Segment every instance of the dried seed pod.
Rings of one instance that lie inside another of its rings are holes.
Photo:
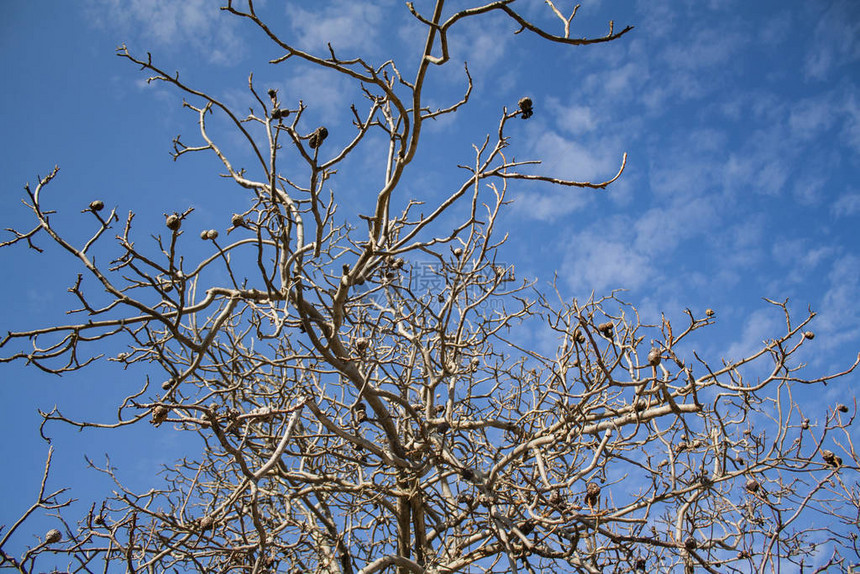
[[[677,443],[675,447],[675,452],[680,453],[686,450],[687,450],[688,446],[687,442],[683,440],[681,440],[681,441]]]
[[[584,344],[586,341],[586,336],[581,330],[577,329],[574,334],[574,338],[577,343]]]
[[[522,97],[518,102],[518,106],[521,113],[522,119],[526,119],[530,118],[533,114],[533,104],[532,100],[528,97]]]
[[[356,349],[360,352],[364,352],[368,348],[370,344],[370,339],[363,337],[358,337],[355,342]]]
[[[522,534],[527,535],[534,531],[535,525],[534,520],[528,519],[518,525],[518,528]]]
[[[207,530],[213,526],[215,521],[212,516],[208,515],[200,519],[199,524],[199,528],[203,531]]]
[[[181,224],[181,219],[178,215],[174,213],[166,217],[165,223],[168,229],[172,231],[176,231],[180,228]]]
[[[644,571],[646,567],[646,563],[647,565],[646,559],[642,558],[638,558],[635,562],[634,568],[638,571]]]
[[[697,540],[693,537],[692,536],[687,538],[684,542],[684,546],[686,550],[691,551],[691,550],[695,550],[698,546]]]
[[[101,211],[104,207],[104,205],[103,201],[99,200],[93,200],[89,205],[89,209],[95,212]]]
[[[366,410],[366,406],[363,402],[358,402],[353,408],[353,412],[356,423],[362,423],[368,419]]]
[[[405,260],[401,258],[396,258],[391,264],[394,269],[400,269],[404,266],[405,262]]]
[[[611,337],[613,333],[614,327],[613,323],[611,321],[605,322],[598,325],[597,328],[598,331],[607,337]]]
[[[243,215],[236,213],[234,213],[231,218],[231,222],[232,226],[237,227],[244,227],[246,224]]]
[[[443,421],[436,426],[436,430],[441,434],[446,434],[451,428],[450,424],[446,421]]]
[[[207,240],[208,238],[208,230],[204,230],[200,232],[200,239],[203,240]]]
[[[553,491],[549,497],[550,504],[557,506],[563,506],[565,501],[564,500],[564,496],[558,491]]]
[[[463,249],[459,247],[456,247],[452,249],[452,251],[453,255],[458,258],[463,254]]]
[[[175,384],[175,380],[174,379],[170,379],[165,381],[164,381],[161,386],[163,390],[168,390],[172,388]]]
[[[461,470],[460,474],[463,479],[469,481],[473,481],[475,478],[475,474],[473,470],[469,468],[465,468]]]
[[[60,542],[62,539],[62,535],[59,530],[55,529],[49,529],[45,534],[45,542],[49,544]]]
[[[467,493],[459,493],[457,496],[457,502],[465,505],[471,508],[474,504],[474,495]]]
[[[323,126],[319,126],[309,137],[309,145],[312,149],[316,149],[321,145],[328,135],[328,130]]]
[[[285,118],[290,115],[290,110],[284,109],[274,108],[271,113],[271,118],[276,120],[280,120]]]
[[[152,424],[156,426],[160,425],[167,417],[170,411],[167,407],[162,405],[159,405],[152,409]]]
[[[650,350],[647,356],[648,363],[652,366],[656,366],[660,364],[661,360],[661,350],[655,347]]]
[[[753,493],[757,493],[760,489],[760,485],[754,478],[749,478],[745,484],[745,488],[748,492]]]
[[[812,331],[806,331],[803,333],[803,337],[810,340],[814,339],[815,335],[816,334]]]
[[[708,317],[712,317],[715,315],[715,311],[711,308],[707,308],[705,312],[706,316]]]
[[[217,239],[219,234],[217,230],[213,229],[211,229],[206,232],[206,239],[210,240],[214,240]]]
[[[271,88],[267,90],[267,92],[268,96],[273,100],[275,100],[277,96],[277,91]]]
[[[587,484],[586,489],[586,493],[584,499],[585,503],[589,505],[593,512],[593,507],[599,506],[599,498],[601,493],[601,489],[600,485],[592,481]]]
[[[839,468],[842,464],[842,459],[831,451],[826,449],[821,449],[821,455],[823,459],[827,465],[835,468]]]
[[[842,413],[846,413],[849,412],[849,408],[845,405],[843,404],[837,404],[835,408],[837,412],[838,411]]]
[[[801,424],[801,428],[805,430],[806,430],[809,428],[810,420],[805,418],[802,422]]]

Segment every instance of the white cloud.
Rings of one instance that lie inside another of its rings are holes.
[[[834,105],[830,97],[824,96],[816,98],[804,100],[793,105],[788,118],[788,123],[793,136],[806,140],[817,137],[824,131],[830,128],[835,120]]]
[[[333,125],[337,123],[335,119],[349,112],[349,106],[353,101],[358,106],[364,103],[355,98],[349,81],[341,74],[324,68],[312,67],[294,71],[284,83],[285,89],[280,92],[282,100],[286,97],[292,107],[293,101],[302,100],[308,107],[308,112],[326,123]]]
[[[587,141],[580,139],[568,139],[551,130],[542,131],[543,126],[535,124],[528,132],[533,156],[542,159],[540,173],[569,180],[584,181],[605,181],[614,175],[620,164],[621,153],[610,149],[608,142],[598,141]]]
[[[561,105],[557,99],[551,99],[548,103],[549,111],[555,116],[557,126],[570,134],[575,135],[592,131],[597,125],[597,120],[591,107],[579,105]]]
[[[727,360],[737,360],[750,355],[763,347],[767,341],[784,331],[784,319],[776,308],[769,306],[767,308],[754,311],[748,314],[744,321],[741,336],[729,345],[724,355]],[[757,368],[767,370],[766,366],[757,363]]]
[[[587,232],[578,234],[568,240],[569,245],[562,269],[562,275],[574,291],[579,293],[594,291],[601,293],[617,288],[634,289],[644,284],[652,278],[654,271],[650,258],[634,249],[629,241],[618,240],[613,233],[598,234],[598,230],[593,229]]]
[[[702,70],[726,64],[740,52],[748,42],[746,38],[734,30],[714,28],[707,28],[703,30],[697,30],[693,36],[686,41],[674,43],[664,52],[663,57],[675,73],[678,69],[691,70]]]
[[[243,45],[235,33],[237,19],[221,13],[218,4],[208,0],[185,0],[181,2],[173,0],[88,0],[86,7],[91,20],[95,25],[148,44],[175,49],[193,49],[196,53],[204,54],[209,61],[225,64],[232,62],[243,53]]]
[[[836,68],[860,60],[860,14],[855,0],[837,0],[829,3],[820,16],[816,25],[813,37],[812,48],[804,57],[803,70],[806,78],[822,81],[828,79]],[[816,3],[811,5],[814,10],[821,5]]]
[[[369,4],[354,2],[347,0],[336,0],[325,4],[325,9],[312,11],[290,5],[287,11],[291,19],[291,25],[298,33],[297,45],[301,48],[316,53],[328,53],[327,43],[331,43],[339,57],[347,58],[376,52],[379,45],[378,40],[381,32],[386,30],[383,21],[386,8],[392,2],[386,1]],[[359,52],[346,54],[342,51]]]
[[[842,195],[835,201],[831,207],[831,211],[835,216],[840,217],[852,216],[860,214],[860,193],[852,191]]]
[[[828,287],[822,299],[820,313],[817,324],[820,331],[827,334],[825,344],[831,348],[850,341],[857,341],[860,336],[860,283],[860,257],[852,254],[840,257],[835,260],[828,275]]]

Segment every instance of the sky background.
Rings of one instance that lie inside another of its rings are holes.
[[[501,112],[526,94],[534,100],[535,116],[509,123],[510,153],[518,159],[543,159],[540,171],[578,180],[611,178],[627,151],[627,170],[607,192],[512,184],[507,195],[514,200],[500,222],[510,238],[503,253],[518,274],[546,286],[556,272],[563,296],[584,298],[623,287],[646,321],[657,321],[661,311],[677,319],[686,307],[701,316],[707,306],[717,311],[718,324],[697,338],[693,348],[712,357],[738,357],[784,327],[784,318],[761,299],[789,300],[796,313],[817,310],[816,339],[804,357],[813,375],[848,367],[860,349],[860,176],[860,3],[849,0],[620,2],[583,0],[572,35],[605,35],[608,21],[636,28],[616,43],[576,48],[545,45],[499,16],[451,31],[451,64],[431,71],[427,94],[432,106],[456,102],[465,86],[462,62],[468,60],[475,86],[468,107],[427,127],[419,157],[398,193],[399,201],[436,199],[461,181],[456,164],[473,162],[472,146],[496,129]],[[284,100],[306,102],[307,131],[324,122],[334,141],[347,141],[354,91],[340,78],[302,66],[272,67],[266,61],[281,54],[248,24],[219,12],[215,0],[91,0],[68,2],[36,0],[5,5],[0,31],[2,153],[0,157],[0,227],[30,228],[22,188],[59,164],[61,173],[45,191],[61,228],[83,239],[84,209],[94,198],[135,214],[140,242],[163,227],[163,214],[194,206],[193,226],[226,230],[231,213],[248,205],[248,198],[222,180],[212,157],[169,158],[172,138],[181,133],[193,144],[196,119],[166,85],[146,85],[146,76],[114,51],[123,42],[139,57],[149,50],[158,64],[243,111],[253,104],[246,88],[249,71],[262,91],[275,86]],[[0,365],[0,459],[8,462],[0,479],[0,524],[10,524],[33,500],[48,448],[39,437],[37,408],[48,410],[58,403],[69,416],[112,419],[116,400],[139,387],[147,372],[124,372],[104,364],[60,379],[17,365]],[[302,48],[323,55],[328,40],[342,57],[360,56],[377,65],[392,57],[408,78],[415,66],[423,32],[399,1],[355,2],[351,0],[269,2],[259,8],[273,27]],[[107,484],[83,462],[85,454],[100,462],[108,450],[125,481],[143,487],[159,465],[185,453],[175,434],[148,427],[132,431],[71,433],[55,425],[47,429],[57,449],[52,487],[74,486],[72,495],[86,501]],[[66,291],[79,271],[69,257],[50,251],[40,255],[18,246],[2,250],[0,330],[19,330],[57,323],[74,302]],[[370,211],[384,169],[382,142],[371,140],[330,181],[345,217]],[[854,400],[858,386],[854,375],[803,398],[814,417],[838,400]],[[525,13],[548,26],[555,25],[543,2],[523,0]],[[17,536],[19,545],[34,542],[27,528]],[[448,11],[479,3],[451,0]],[[415,7],[429,12],[429,0],[418,0]],[[225,134],[228,147],[239,140]]]

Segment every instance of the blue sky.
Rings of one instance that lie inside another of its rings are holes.
[[[847,367],[860,349],[860,176],[860,5],[850,0],[619,2],[583,0],[573,35],[604,35],[609,20],[636,28],[616,43],[578,48],[546,46],[500,18],[462,29],[452,37],[452,63],[432,72],[428,95],[433,106],[459,99],[464,85],[462,61],[467,60],[476,85],[469,106],[427,129],[422,156],[402,188],[403,198],[433,199],[458,182],[456,164],[472,161],[471,146],[495,129],[503,106],[512,109],[523,94],[535,100],[535,116],[512,126],[509,152],[519,159],[544,159],[541,171],[575,179],[607,180],[617,171],[623,152],[629,157],[624,176],[606,192],[512,184],[508,195],[514,199],[501,224],[511,236],[504,253],[520,275],[546,285],[557,271],[563,295],[583,298],[622,287],[647,321],[710,307],[718,310],[718,325],[697,342],[708,355],[736,357],[778,332],[784,319],[761,299],[787,299],[801,315],[809,305],[817,312],[815,346],[805,357],[815,373]],[[97,197],[123,213],[133,209],[144,242],[147,228],[161,225],[163,214],[195,206],[195,226],[227,229],[230,214],[249,201],[216,176],[218,167],[208,156],[170,160],[171,139],[179,133],[195,135],[195,117],[182,109],[180,97],[165,86],[146,85],[145,75],[113,52],[123,42],[138,56],[149,50],[157,63],[241,109],[251,106],[246,77],[307,104],[309,123],[326,123],[334,139],[345,138],[354,94],[337,78],[299,66],[285,70],[265,63],[279,54],[248,26],[219,12],[214,0],[88,0],[80,2],[17,2],[5,8],[0,30],[0,58],[5,79],[0,97],[2,228],[30,225],[21,203],[23,185],[59,165],[62,171],[47,190],[58,221],[80,237],[81,209]],[[60,380],[17,365],[0,367],[2,410],[0,457],[16,468],[1,477],[0,519],[6,525],[31,502],[46,454],[34,409],[60,404],[69,415],[111,418],[115,400],[138,386],[146,372],[120,373],[106,364]],[[422,40],[401,1],[290,1],[290,14],[271,0],[263,5],[273,26],[305,48],[319,53],[330,40],[340,56],[362,55],[378,65],[392,56],[404,72],[413,68]],[[82,500],[98,489],[98,478],[84,467],[83,452],[98,460],[107,450],[130,483],[152,474],[158,463],[182,454],[181,444],[164,432],[70,433],[51,426],[58,449],[54,486],[71,484]],[[39,256],[18,246],[0,251],[4,268],[2,330],[16,330],[58,322],[73,301],[66,291],[79,271],[69,259],[51,251]],[[370,209],[383,164],[372,141],[331,180],[344,217]],[[857,394],[853,375],[808,398],[824,407]],[[525,10],[536,18],[547,17],[544,4],[534,1]],[[458,0],[450,8],[477,4]]]

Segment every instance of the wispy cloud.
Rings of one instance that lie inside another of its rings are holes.
[[[860,214],[860,192],[851,191],[841,195],[831,206],[831,210],[832,214],[838,217],[843,217],[852,216]]]
[[[126,39],[173,49],[186,49],[190,48],[211,62],[224,64],[231,63],[244,52],[242,43],[235,32],[237,21],[222,14],[217,4],[207,0],[185,0],[181,2],[169,0],[87,0],[87,10],[92,22],[97,26],[113,30],[125,37],[117,40],[122,41]]]
[[[816,15],[818,19],[814,34],[814,42],[810,42],[811,48],[804,57],[803,68],[805,78],[822,81],[828,79],[836,68],[860,60],[860,10],[854,0],[836,0],[829,3],[823,11]],[[809,6],[815,9],[820,8],[821,4],[815,2]]]
[[[310,51],[328,53],[328,42],[336,51],[347,52],[338,55],[347,58],[360,54],[364,55],[377,53],[380,45],[379,37],[388,27],[382,25],[386,10],[394,3],[390,0],[381,0],[371,4],[358,3],[347,0],[336,0],[332,2],[327,2],[321,10],[309,10],[291,5],[288,12],[291,20],[291,25],[298,35],[297,46]]]

